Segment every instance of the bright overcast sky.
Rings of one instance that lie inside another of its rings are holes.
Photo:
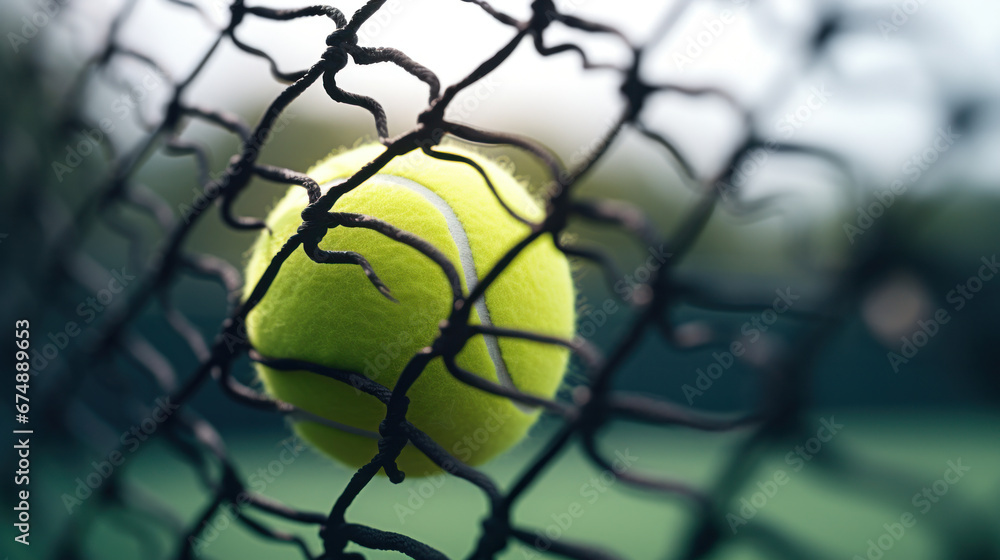
[[[852,30],[835,44],[826,62],[802,73],[802,29],[809,29],[814,21],[814,3],[797,0],[696,2],[676,30],[651,53],[645,72],[650,81],[721,85],[749,105],[785,98],[784,108],[762,118],[763,131],[781,140],[828,142],[890,178],[907,158],[928,146],[946,115],[940,114],[940,95],[957,93],[995,99],[1000,88],[1000,6],[993,0],[883,2],[874,0],[843,2],[869,15],[850,24]],[[581,74],[576,57],[569,55],[543,59],[529,48],[521,48],[493,79],[466,101],[468,110],[452,116],[492,128],[521,132],[544,141],[566,157],[598,135],[619,111],[615,75],[605,72]],[[438,73],[445,85],[459,79],[503,45],[513,31],[492,21],[476,6],[454,0],[389,0],[382,14],[363,28],[362,45],[397,47]],[[211,29],[188,10],[161,0],[141,0],[134,18],[126,28],[123,42],[162,61],[176,76],[184,76],[211,39]],[[736,123],[723,105],[664,97],[648,106],[648,123],[677,140],[700,168],[708,170],[723,157]],[[189,96],[203,106],[245,107],[271,100],[280,87],[271,80],[262,61],[226,47],[196,83]],[[283,71],[303,69],[319,57],[332,22],[318,18],[292,23],[271,23],[249,16],[238,32],[239,38],[274,55]],[[346,88],[378,98],[388,109],[392,134],[407,130],[426,101],[426,87],[399,70],[386,66],[347,69],[339,80]],[[636,43],[647,41],[667,9],[649,0],[559,0],[563,11],[619,26]],[[552,40],[567,38],[581,41],[596,59],[622,62],[626,54],[614,41],[553,29]],[[333,106],[318,88],[295,108],[334,125],[348,108]],[[104,22],[117,3],[91,0],[75,2],[65,15],[69,21]],[[226,2],[214,0],[200,2],[220,26],[227,18]],[[62,42],[76,47],[87,42],[79,36],[96,36],[104,26],[75,24],[81,34]],[[497,7],[523,18],[530,2],[494,1]],[[805,121],[793,123],[783,117],[807,104]],[[774,88],[775,80],[789,71],[796,79],[790,87]],[[274,0],[252,3],[273,6],[302,6],[300,1]],[[989,170],[980,165],[974,172],[996,181],[1000,168]],[[361,2],[333,3],[350,15]],[[27,14],[36,8],[32,0],[21,0]],[[981,150],[996,150],[996,135]]]

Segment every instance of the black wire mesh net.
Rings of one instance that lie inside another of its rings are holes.
[[[387,8],[386,0],[371,0],[353,14],[325,5],[283,10],[236,2],[225,7],[227,22],[187,75],[173,76],[153,57],[120,37],[143,2],[128,0],[118,11],[101,50],[87,62],[57,112],[31,103],[43,90],[5,90],[5,219],[10,231],[31,232],[45,250],[5,243],[9,288],[5,308],[5,316],[36,317],[43,306],[81,313],[67,286],[115,292],[105,269],[85,252],[84,241],[99,227],[124,240],[130,268],[111,271],[118,284],[131,284],[125,301],[102,314],[92,343],[71,347],[36,380],[31,411],[64,448],[81,447],[111,458],[127,453],[131,440],[122,439],[110,455],[103,433],[159,415],[165,416],[150,438],[163,440],[196,474],[209,498],[194,518],[181,518],[145,487],[123,478],[128,467],[111,472],[87,503],[65,526],[52,555],[61,558],[85,557],[79,544],[99,520],[109,519],[140,541],[148,538],[143,524],[167,528],[174,536],[172,555],[182,558],[213,554],[198,547],[213,519],[225,512],[262,539],[283,542],[306,558],[362,558],[358,548],[399,552],[421,560],[447,557],[430,543],[351,520],[350,510],[367,486],[401,482],[405,475],[394,462],[405,445],[413,446],[452,476],[480,490],[489,504],[486,518],[454,530],[476,535],[470,558],[493,558],[517,541],[536,553],[583,559],[618,558],[614,542],[586,543],[513,522],[515,509],[569,446],[579,445],[592,465],[651,499],[681,501],[688,518],[683,539],[662,550],[663,557],[712,558],[736,540],[754,543],[770,558],[828,558],[830,553],[762,518],[733,531],[735,504],[766,458],[812,436],[816,428],[808,414],[810,377],[826,345],[852,321],[859,303],[901,262],[912,263],[889,218],[855,226],[864,233],[839,268],[822,271],[827,285],[809,305],[790,310],[798,322],[774,344],[742,360],[753,369],[759,402],[749,414],[721,415],[615,387],[616,376],[649,336],[680,351],[729,346],[730,339],[700,335],[675,317],[680,305],[723,311],[761,308],[677,273],[717,212],[753,217],[774,208],[775,200],[743,198],[740,175],[763,158],[810,161],[836,177],[845,198],[867,206],[866,179],[849,159],[826,145],[776,141],[759,119],[866,14],[833,5],[821,6],[798,51],[799,69],[768,88],[775,103],[748,104],[724,88],[657,82],[646,77],[646,52],[670,33],[695,2],[669,2],[650,40],[640,44],[610,24],[569,14],[550,0],[532,1],[528,18],[509,16],[501,4],[466,0],[509,31],[509,40],[463,78],[450,84],[400,50],[369,45],[358,39],[363,26]],[[373,289],[392,296],[363,254],[325,251],[318,244],[335,228],[365,228],[419,251],[440,266],[453,290],[453,306],[432,343],[411,358],[393,386],[385,386],[359,372],[261,355],[248,342],[244,323],[292,254],[300,250],[321,266],[361,267]],[[471,160],[440,149],[452,141],[506,149],[542,168],[545,213],[470,293],[463,293],[456,268],[434,245],[383,220],[337,211],[337,201],[393,160],[413,151],[475,167],[489,189],[487,174]],[[247,359],[280,370],[308,371],[355,387],[385,404],[377,454],[338,490],[316,483],[333,501],[329,511],[305,511],[253,491],[225,446],[222,433],[198,413],[197,396],[214,391],[259,414],[295,415],[302,412],[240,380]],[[606,226],[669,257],[629,287],[632,316],[615,342],[601,349],[582,336],[568,339],[479,324],[469,319],[472,305],[532,241],[549,236],[573,262],[600,272],[611,291],[624,275],[613,255],[566,232],[571,222]],[[615,75],[619,85],[617,117],[569,166],[542,144],[525,135],[484,129],[447,116],[461,94],[487,79],[520,48],[531,48],[542,58],[574,57],[585,71]],[[443,359],[450,375],[473,388],[540,409],[558,426],[507,488],[465,464],[407,420],[408,391],[434,359]],[[263,162],[264,145],[291,105],[308,90],[320,88],[332,102],[363,110],[385,151],[337,187],[324,192],[306,173]],[[187,244],[197,226],[216,217],[233,230],[261,230],[263,220],[238,214],[237,201],[255,179],[302,188],[309,196],[301,228],[284,243],[258,283],[244,291],[240,272],[222,258],[190,250]],[[665,473],[618,469],[600,439],[610,423],[623,420],[672,429],[742,433],[712,484],[702,487]],[[577,196],[581,184],[626,131],[639,135],[696,195],[671,231],[661,232],[640,208],[621,201]],[[489,380],[460,368],[455,358],[469,340],[482,334],[562,346],[573,352],[572,391],[550,401]],[[739,138],[710,173],[688,160],[683,140],[659,131],[643,117],[653,99],[712,99],[740,116]],[[265,61],[282,89],[254,124],[223,108],[203,106],[189,92],[221,49],[230,47]],[[140,113],[145,135],[137,142],[117,144],[103,122],[90,120],[81,107],[95,81],[126,92],[134,86],[112,71],[121,64],[137,64],[168,86],[170,97],[155,119]],[[381,101],[350,90],[338,77],[345,67],[388,64],[425,84],[430,99],[411,128],[393,137]],[[833,446],[814,458],[813,471],[868,499],[902,505],[923,481]],[[314,17],[329,26],[325,53],[306,70],[287,72],[266,52],[238,38],[247,20],[288,21]],[[994,520],[956,498],[933,531],[951,559],[1000,558]],[[174,304],[177,282],[185,276],[216,281],[229,295],[230,313],[210,340]],[[194,162],[201,197],[178,211],[135,177],[155,154]],[[74,206],[50,192],[77,168],[61,149],[79,130],[92,131],[92,141],[69,145],[101,152],[107,163],[105,176],[72,174]],[[193,122],[217,128],[239,139],[239,148],[221,172],[213,172],[206,148],[181,136]],[[199,362],[194,371],[177,371],[175,357],[135,328],[153,310]],[[937,105],[957,132],[968,131],[981,106],[971,99],[942,99]],[[629,54],[626,64],[595,62],[582,44],[594,37],[615,42]],[[14,80],[29,85],[45,68],[41,57],[20,57],[5,66]],[[789,249],[806,263],[814,248],[802,237]],[[48,141],[33,154],[22,132],[27,129]],[[747,8],[767,26],[767,3],[752,2]],[[286,532],[270,523],[277,518],[295,522],[303,533]],[[199,3],[171,0],[177,7],[211,17]],[[302,535],[312,530],[321,536],[322,550],[313,550]],[[579,39],[563,43],[549,38],[557,26]],[[102,300],[81,306],[85,315],[103,313]],[[139,220],[154,220],[160,232],[150,239]],[[981,385],[995,398],[996,380],[984,372]],[[57,153],[56,168],[42,164],[43,153]]]

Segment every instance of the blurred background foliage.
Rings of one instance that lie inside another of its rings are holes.
[[[988,283],[959,311],[948,297],[1000,249],[1000,149],[997,7],[986,0],[923,5],[911,22],[886,35],[877,22],[892,19],[896,3],[774,3],[774,14],[758,18],[743,13],[732,31],[691,68],[678,68],[670,53],[686,52],[689,39],[723,10],[745,10],[744,2],[703,3],[691,16],[690,30],[666,42],[649,63],[651,79],[717,83],[749,105],[775,101],[768,115],[777,136],[782,118],[804,106],[814,87],[830,87],[831,98],[795,137],[840,152],[859,170],[855,186],[828,165],[803,156],[773,154],[740,192],[741,204],[720,207],[679,272],[689,285],[743,306],[736,310],[680,305],[671,317],[687,336],[739,340],[745,324],[769,308],[777,289],[801,296],[792,313],[780,316],[771,334],[794,332],[812,309],[820,309],[833,281],[860,261],[881,269],[858,310],[824,347],[809,390],[815,409],[854,411],[870,429],[853,444],[874,454],[895,443],[893,459],[933,472],[939,463],[919,451],[944,451],[953,433],[965,433],[956,453],[980,453],[980,465],[997,465],[995,407],[1000,393],[995,353],[1000,337],[1000,281]],[[168,93],[160,78],[132,59],[91,76],[76,90],[79,69],[106,32],[119,3],[70,2],[26,45],[0,47],[0,234],[2,316],[32,316],[37,333],[57,331],[95,286],[67,286],[54,296],[46,292],[50,260],[64,258],[68,267],[138,268],[154,254],[163,237],[154,221],[131,210],[111,209],[137,225],[143,249],[130,251],[130,238],[99,224],[80,243],[85,259],[61,253],[59,231],[80,216],[113,170],[104,156],[87,156],[60,181],[52,163],[64,162],[90,125],[73,118],[110,119],[116,128],[101,148],[116,156],[130,151],[144,139],[143,121],[156,122]],[[581,72],[571,55],[545,59],[520,51],[483,90],[473,91],[455,118],[536,138],[569,163],[580,157],[618,110],[615,76]],[[400,7],[369,36],[372,43],[398,46],[452,82],[496,48],[488,38],[505,37],[469,5],[417,2]],[[698,198],[661,149],[629,129],[581,186],[578,197],[622,200],[644,210],[662,234],[675,229]],[[371,139],[373,126],[367,113],[330,102],[316,87],[294,105],[263,150],[262,162],[303,171],[333,150]],[[718,103],[665,94],[646,109],[705,175],[730,151],[740,123]],[[136,20],[122,41],[163,64],[175,79],[190,71],[189,62],[207,46],[211,29],[191,12],[166,2],[138,2]],[[187,94],[196,105],[227,110],[255,123],[282,87],[267,76],[267,64],[225,47]],[[712,350],[677,351],[650,337],[629,360],[617,386],[690,403],[684,389],[717,359]],[[581,324],[594,323],[593,342],[606,348],[620,337],[632,313],[625,298],[591,264],[575,263]],[[213,391],[203,391],[193,402],[222,433],[232,434],[249,464],[273,451],[273,441],[254,443],[254,434],[284,435],[282,420],[234,404]],[[387,101],[392,133],[407,131],[426,99],[421,84],[389,68],[355,67],[345,71],[344,86]],[[644,449],[643,459],[690,475],[703,474],[729,439],[708,443],[624,428],[614,434],[622,444]],[[253,22],[241,38],[277,55],[282,70],[304,68],[323,51],[324,22],[306,21],[291,30],[272,22]],[[194,161],[157,151],[133,179],[168,202],[179,219],[200,197]],[[921,174],[854,243],[846,229],[898,178],[910,179],[903,166],[950,126],[961,136],[959,143]],[[178,307],[210,338],[227,312],[227,293],[209,280],[184,279],[173,289]],[[737,361],[693,403],[716,412],[748,410],[763,398],[750,368]],[[636,275],[653,249],[603,227],[574,222],[569,235],[582,245],[603,248],[625,274]],[[213,214],[198,225],[187,247],[241,266],[255,233],[230,230]],[[598,2],[571,2],[571,8],[621,24],[638,38],[647,37],[658,17],[646,16],[649,6],[636,0],[611,8]],[[152,307],[136,323],[138,331],[157,342],[182,375],[197,363]],[[894,372],[889,356],[941,307],[953,316],[914,358]],[[191,124],[182,135],[209,148],[211,170],[220,171],[239,147],[235,138],[202,124]],[[238,201],[236,214],[262,217],[286,187],[255,180]],[[811,61],[803,41],[829,11],[839,11],[840,35],[820,61]],[[2,35],[21,34],[38,6],[23,0],[0,6]],[[487,153],[510,160],[518,176],[537,189],[546,182],[543,169],[522,153],[493,148]],[[777,514],[784,524],[801,524],[817,500],[837,500],[834,489],[820,488]],[[645,511],[663,526],[675,526],[680,517],[627,493],[612,511]],[[537,439],[490,468],[512,478],[515,462],[537,446]],[[329,503],[303,483],[283,496],[292,502],[315,498],[317,510]],[[303,479],[333,477],[325,460],[311,455]],[[906,544],[914,557],[942,558],[917,539]],[[597,41],[594,54],[619,61],[626,53]],[[994,477],[979,487],[992,508],[998,488]],[[775,92],[766,88],[772,77],[789,74],[797,77]],[[619,536],[620,542],[653,546],[649,538]],[[540,499],[544,505],[558,495],[556,479]],[[574,363],[564,394],[568,396],[581,369]],[[820,540],[837,541],[814,526],[804,528]],[[53,452],[75,465],[81,458],[67,450]],[[223,18],[219,5],[203,4],[210,17]],[[760,347],[782,343],[783,337],[764,335]],[[244,362],[236,375],[252,382],[251,368]],[[252,550],[233,532],[233,550]],[[671,463],[671,447],[691,455]],[[760,211],[731,211],[764,200]],[[459,493],[440,504],[466,501]],[[608,302],[619,311],[601,317]],[[128,304],[128,293],[108,310]],[[881,423],[888,411],[904,414]],[[569,473],[590,468],[574,462]],[[182,499],[197,504],[197,493]]]

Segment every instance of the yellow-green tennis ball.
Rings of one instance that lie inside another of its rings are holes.
[[[336,227],[328,232],[319,247],[332,251],[354,251],[366,257],[399,303],[384,298],[355,264],[316,264],[300,248],[286,261],[264,297],[246,318],[250,344],[265,357],[295,359],[358,372],[392,389],[409,358],[436,339],[440,321],[450,316],[451,291],[442,270],[421,252],[368,229]],[[332,210],[372,215],[432,242],[457,267],[465,294],[508,250],[529,233],[529,228],[508,215],[475,168],[463,163],[441,161],[416,151],[394,159],[382,171],[340,199]],[[539,411],[465,385],[452,376],[439,358],[433,360],[407,394],[411,401],[406,417],[461,461],[474,465],[483,463],[521,440],[539,415]],[[369,462],[377,452],[378,427],[387,410],[380,401],[344,383],[308,372],[280,371],[256,365],[267,393],[326,420],[319,422],[295,419],[295,432],[323,452],[354,468]],[[472,312],[472,322],[571,338],[574,332],[574,290],[568,261],[547,234],[525,249],[487,290]],[[564,347],[518,339],[476,335],[456,358],[458,364],[482,377],[541,397],[553,397],[563,377],[569,356]],[[255,244],[246,269],[246,296],[253,288],[276,253],[302,222],[300,214],[308,202],[305,189],[293,186],[266,219],[272,233],[264,231]],[[539,205],[511,175],[482,155],[449,147],[440,149],[469,157],[483,168],[507,205],[521,216],[538,223],[545,215]],[[350,176],[384,150],[382,145],[370,145],[329,157],[307,172],[325,190]],[[410,444],[400,454],[398,466],[410,475],[425,475],[441,470]]]

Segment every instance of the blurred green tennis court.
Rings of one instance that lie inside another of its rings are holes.
[[[937,532],[951,523],[1000,527],[997,504],[1000,499],[999,417],[982,411],[898,412],[831,411],[813,416],[818,438],[776,449],[772,460],[762,462],[729,508],[727,519],[737,531],[749,530],[758,522],[774,527],[832,558],[938,559],[950,557]],[[515,509],[514,522],[560,539],[595,543],[626,558],[669,558],[676,551],[692,520],[688,504],[625,486],[586,462],[575,446],[527,492]],[[348,511],[348,520],[410,535],[455,558],[464,557],[473,549],[487,505],[482,493],[458,478],[432,477],[392,485],[380,477]],[[351,474],[305,446],[297,451],[288,433],[265,433],[252,438],[244,434],[229,439],[232,454],[251,490],[306,511],[325,513]],[[743,432],[718,435],[617,425],[603,436],[604,449],[620,468],[649,473],[667,473],[705,488],[716,479]],[[183,460],[152,439],[125,460],[126,480],[163,499],[184,519],[195,519],[210,498]],[[174,557],[177,541],[133,511],[104,516],[85,532],[85,547],[101,558]],[[203,558],[294,558],[296,549],[262,539],[234,520],[231,510],[225,509],[211,521],[196,549]],[[804,458],[843,451],[901,473],[900,480],[914,483],[893,502],[851,487],[850,477],[832,478],[819,463]],[[59,494],[74,493],[68,482],[94,471],[83,465],[45,460],[38,505],[45,508],[46,532],[58,530],[68,517]],[[547,424],[536,431],[528,441],[484,469],[506,487],[546,439]],[[769,558],[748,539],[726,547],[719,558],[747,560]],[[304,537],[314,553],[320,551],[319,538],[312,529],[272,517],[268,523]],[[514,559],[544,557],[520,544],[511,544],[502,558]],[[72,516],[87,516],[103,506],[91,497],[76,507]],[[365,551],[366,558],[397,558],[397,553]],[[867,550],[881,538],[882,556]],[[36,546],[49,547],[56,539],[37,538]],[[905,528],[900,520],[909,512],[912,526]]]

